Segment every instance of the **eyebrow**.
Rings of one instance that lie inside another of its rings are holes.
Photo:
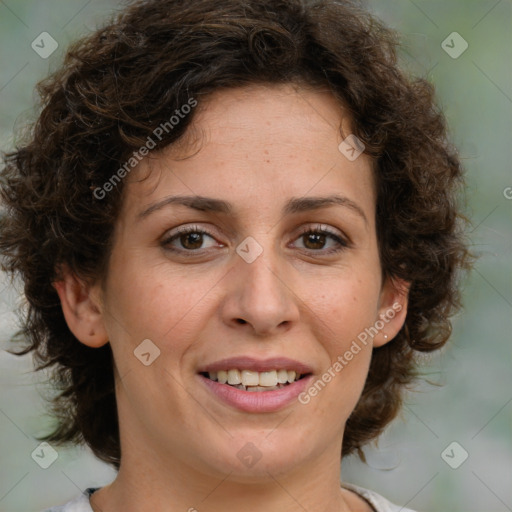
[[[228,201],[202,196],[169,196],[148,207],[138,214],[137,219],[141,220],[147,217],[154,212],[173,204],[182,205],[195,210],[207,212],[226,214],[232,213],[233,209],[232,205]],[[283,207],[282,214],[284,216],[296,213],[306,212],[337,205],[348,208],[359,216],[368,224],[368,221],[364,212],[359,205],[347,197],[338,195],[328,195],[330,196],[290,198]]]

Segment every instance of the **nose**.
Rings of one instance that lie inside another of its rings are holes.
[[[293,291],[293,285],[290,273],[283,270],[283,265],[278,265],[274,258],[268,258],[265,251],[255,261],[248,263],[241,258],[236,264],[229,276],[230,282],[229,290],[222,307],[223,321],[228,324],[231,328],[246,329],[259,336],[267,336],[285,331],[291,328],[299,319],[299,299]]]

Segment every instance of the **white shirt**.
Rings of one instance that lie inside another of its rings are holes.
[[[373,491],[352,484],[344,483],[341,486],[354,492],[367,501],[373,508],[377,512],[415,512],[410,509],[398,506],[393,504],[383,497]],[[99,488],[88,488],[83,493],[64,505],[53,507],[42,512],[93,512],[89,502],[89,496]]]

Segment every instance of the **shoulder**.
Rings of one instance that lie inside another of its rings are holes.
[[[374,508],[376,512],[414,512],[413,510],[396,505],[392,503],[382,496],[375,492],[355,485],[343,482],[341,486],[354,492],[363,498]]]
[[[92,493],[99,489],[95,488],[87,488],[83,493],[67,503],[63,505],[52,507],[41,512],[93,512],[89,502],[89,498]]]

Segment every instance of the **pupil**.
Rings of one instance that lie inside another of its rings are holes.
[[[306,243],[306,247],[309,242],[309,241],[313,241],[314,248],[322,248],[322,247],[325,243],[325,234],[319,234],[311,233],[306,235],[308,242]]]
[[[183,247],[190,249],[192,249],[199,248],[202,244],[202,234],[198,233],[189,233],[183,236],[182,235],[181,240]],[[193,240],[192,244],[188,244],[188,240]]]

